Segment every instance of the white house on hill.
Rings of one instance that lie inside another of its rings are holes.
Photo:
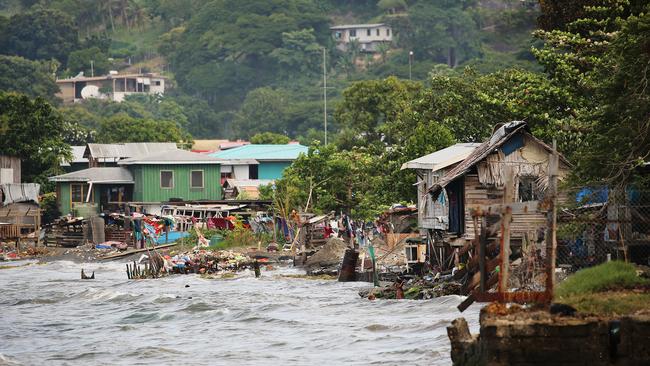
[[[359,43],[360,50],[364,52],[376,52],[379,44],[392,42],[393,34],[392,30],[388,25],[381,23],[376,24],[365,24],[343,25],[335,26],[331,27],[332,35],[337,43],[337,48],[343,51],[347,50],[350,42],[355,41]]]

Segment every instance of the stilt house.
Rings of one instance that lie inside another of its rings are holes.
[[[497,126],[490,138],[479,146],[465,159],[447,172],[429,188],[428,192],[434,200],[444,194],[446,198],[448,226],[444,234],[444,240],[454,246],[463,246],[476,235],[470,211],[473,207],[481,205],[502,204],[504,200],[504,186],[508,175],[512,176],[514,198],[515,202],[528,202],[541,200],[548,185],[548,163],[552,148],[532,135],[525,122],[515,121]],[[540,227],[545,227],[546,215],[539,211],[513,214],[511,226],[511,239],[514,244],[526,237],[534,241]],[[560,180],[567,175],[570,165],[564,157],[560,156],[559,173]]]

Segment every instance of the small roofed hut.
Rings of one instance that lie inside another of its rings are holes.
[[[445,240],[455,246],[464,246],[478,235],[475,231],[470,211],[473,206],[499,204],[504,203],[504,187],[507,175],[512,175],[514,202],[537,202],[543,198],[548,185],[548,164],[552,148],[532,135],[525,122],[513,121],[496,127],[492,136],[473,151],[467,158],[450,170],[428,190],[434,199],[444,193],[447,197],[449,206],[448,219],[449,225],[445,235]],[[521,243],[524,237],[533,240],[537,239],[538,229],[546,226],[546,214],[539,211],[513,214],[510,226],[512,244]],[[560,154],[558,177],[561,181],[568,173],[571,164]]]
[[[21,238],[32,237],[37,241],[41,223],[41,215],[38,196],[40,189],[40,185],[35,183],[21,183],[21,163],[20,159],[16,157],[0,156],[0,240],[15,240],[18,242]]]
[[[466,158],[481,144],[478,143],[459,143],[410,161],[403,164],[401,169],[415,169],[417,176],[417,182],[418,200],[417,204],[418,212],[418,225],[423,235],[429,230],[447,230],[448,226],[448,209],[447,202],[444,195],[440,195],[437,200],[433,200],[427,190],[435,183],[437,183],[444,174]]]

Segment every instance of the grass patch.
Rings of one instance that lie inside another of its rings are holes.
[[[643,310],[650,311],[650,293],[627,291],[618,291],[614,292],[608,292],[585,294],[574,295],[564,298],[562,302],[570,305],[577,309],[580,313],[585,313],[610,316],[632,314]]]
[[[650,293],[637,288],[650,285],[650,280],[639,277],[634,266],[617,260],[579,271],[575,274],[569,277],[555,289],[555,301],[573,306],[580,312],[601,315],[618,315],[629,314],[644,310],[650,310]]]
[[[570,276],[558,286],[555,292],[555,297],[565,297],[574,295],[594,293],[609,290],[627,289],[650,284],[650,281],[637,276],[636,269],[633,265],[619,261],[613,261],[593,267],[581,270]]]

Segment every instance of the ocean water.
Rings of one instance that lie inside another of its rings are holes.
[[[302,273],[298,269],[284,268],[264,272],[258,280],[248,270],[231,279],[205,279],[195,275],[180,275],[154,280],[128,280],[122,262],[79,264],[68,262],[53,262],[0,270],[0,365],[317,365],[451,365],[446,327],[450,321],[461,316],[467,319],[473,332],[477,332],[479,306],[473,305],[461,315],[456,308],[462,297],[450,296],[426,301],[392,300],[369,301],[358,296],[358,290],[370,284],[288,278],[281,275]],[[96,280],[79,280],[81,267],[88,273],[95,271]]]

